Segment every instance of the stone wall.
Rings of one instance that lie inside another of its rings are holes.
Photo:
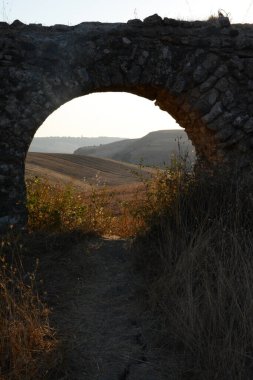
[[[11,224],[25,225],[26,219],[24,175],[24,163],[27,151],[36,131],[48,116],[61,105],[76,97],[96,92],[111,91],[123,91],[135,94],[155,101],[158,106],[172,115],[185,130],[195,146],[198,157],[210,163],[235,162],[244,167],[252,163],[253,149],[253,27],[249,25],[231,25],[228,19],[223,17],[204,22],[198,21],[192,22],[178,21],[153,15],[144,20],[131,20],[127,23],[104,24],[96,22],[82,23],[76,26],[57,25],[49,27],[44,27],[38,24],[26,25],[17,20],[12,24],[0,23],[0,75],[1,79],[0,94],[0,181],[1,185],[0,202],[0,226]]]

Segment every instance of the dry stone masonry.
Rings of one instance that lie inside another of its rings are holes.
[[[75,26],[58,25],[47,27],[37,24],[26,25],[17,20],[10,25],[6,23],[0,23],[0,180],[0,227],[12,224],[25,225],[26,219],[24,173],[24,164],[27,151],[36,131],[48,116],[60,106],[74,98],[96,92],[123,91],[138,95],[154,101],[163,110],[167,111],[184,128],[195,146],[198,157],[210,163],[236,162],[243,166],[251,165],[253,155],[253,25],[231,25],[228,19],[223,17],[207,21],[178,21],[153,15],[142,21],[137,19],[124,23],[111,24],[95,22],[85,22]],[[154,125],[154,130],[159,129],[159,125]]]

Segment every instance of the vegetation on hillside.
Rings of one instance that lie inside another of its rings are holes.
[[[195,162],[195,150],[185,131],[180,129],[176,130],[163,130],[151,132],[141,138],[124,140],[103,145],[96,147],[84,147],[77,149],[74,153],[78,155],[85,155],[103,158],[110,158],[114,160],[137,164],[141,161],[144,165],[149,166],[155,165],[163,168],[165,164],[170,166],[170,157],[177,157],[179,148],[180,148],[180,154],[184,155],[187,153],[191,162]]]
[[[153,218],[154,213],[161,214],[166,204],[170,203],[174,198],[178,183],[181,179],[179,173],[179,169],[183,164],[175,161],[170,168],[158,169],[148,176],[144,168],[141,164],[138,169],[132,170],[132,176],[135,176],[136,182],[132,184],[128,184],[123,187],[108,187],[102,180],[97,174],[95,184],[89,184],[89,190],[83,191],[69,184],[65,185],[53,184],[49,181],[42,178],[34,177],[27,178],[27,204],[29,215],[29,221],[28,226],[31,231],[64,232],[76,230],[82,231],[82,233],[102,235],[117,235],[121,237],[133,237],[149,228],[150,218]],[[189,178],[193,178],[189,172]]]
[[[70,185],[63,186],[50,184],[48,181],[37,178],[34,178],[27,181],[27,187],[29,218],[29,227],[31,231],[64,232],[78,230],[86,234],[109,235],[117,235],[122,237],[126,237],[134,235],[138,227],[142,225],[140,218],[135,217],[135,210],[143,195],[143,190],[138,186],[134,186],[132,190],[134,194],[134,200],[127,200],[121,193],[130,191],[128,185],[124,189],[120,188],[120,194],[115,190],[108,188],[100,182],[100,178],[97,176],[97,184],[93,186],[89,192],[83,192]]]

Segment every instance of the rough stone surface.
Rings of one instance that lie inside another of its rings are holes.
[[[24,174],[24,163],[27,151],[36,131],[48,116],[60,106],[74,98],[95,92],[124,91],[156,101],[156,105],[170,114],[184,128],[195,146],[198,156],[211,163],[238,160],[242,166],[251,164],[253,156],[253,25],[230,25],[229,20],[185,22],[153,15],[143,20],[131,20],[127,23],[104,24],[97,22],[85,22],[75,26],[56,25],[49,27],[43,27],[39,24],[26,25],[16,20],[12,24],[0,23],[0,76],[1,80],[0,95],[0,171],[1,179],[0,202],[0,225],[3,226],[10,222],[24,224],[26,220]]]

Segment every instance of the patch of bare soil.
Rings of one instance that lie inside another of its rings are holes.
[[[60,154],[52,153],[48,154],[44,153],[28,153],[26,160],[26,177],[36,176],[48,179],[51,183],[72,184],[79,188],[86,190],[90,188],[89,184],[97,184],[98,179],[103,184],[110,186],[123,186],[140,182],[136,175],[132,172],[140,172],[140,166],[107,159],[87,156],[80,156],[72,154]],[[148,168],[141,171],[144,175],[149,176],[152,171],[153,170]]]
[[[47,291],[47,302],[53,307],[52,322],[63,342],[63,356],[61,368],[57,372],[51,375],[50,379],[71,380],[150,380],[179,379],[174,373],[175,361],[163,359],[164,353],[161,347],[157,348],[154,339],[155,333],[155,324],[152,318],[152,313],[145,310],[140,281],[136,273],[132,270],[130,242],[111,237],[112,238],[93,238],[83,242],[76,242],[70,247],[57,252],[48,261],[46,253],[40,264]]]

